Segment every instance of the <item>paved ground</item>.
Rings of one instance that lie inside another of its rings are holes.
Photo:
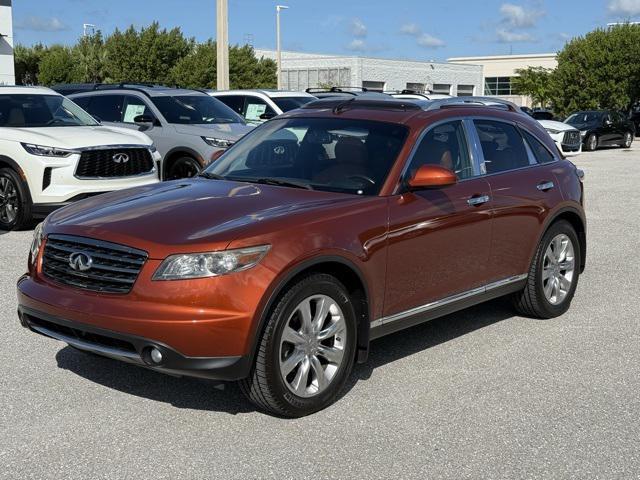
[[[31,232],[0,234],[0,478],[102,478],[240,478],[408,478],[497,479],[532,478],[621,479],[640,478],[640,260],[640,147],[631,151],[609,150],[583,155],[576,161],[586,172],[589,243],[588,265],[569,314],[548,322],[516,317],[504,301],[495,301],[374,342],[370,363],[358,367],[342,400],[327,410],[301,420],[282,420],[255,412],[233,384],[221,389],[202,381],[172,378],[109,360],[83,355],[56,342],[26,332],[17,324],[14,283],[24,269]]]

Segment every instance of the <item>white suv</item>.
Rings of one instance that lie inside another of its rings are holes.
[[[572,157],[582,153],[582,140],[580,131],[568,124],[551,120],[538,120],[539,122],[549,134],[565,157]]]
[[[150,138],[141,132],[103,126],[70,100],[47,88],[37,87],[0,87],[0,229],[8,230],[27,226],[33,219],[46,216],[49,212],[70,202],[105,192],[159,182],[156,165],[161,159]]]
[[[261,123],[285,112],[301,107],[307,103],[317,99],[315,96],[304,92],[271,90],[239,90],[217,91],[206,91],[212,96],[224,103],[234,111],[242,116],[249,122],[256,124]]]

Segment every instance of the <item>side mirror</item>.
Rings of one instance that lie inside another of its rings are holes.
[[[154,123],[154,119],[152,116],[143,114],[142,115],[138,115],[133,119],[134,123],[139,124],[146,126],[152,126]]]
[[[454,172],[444,167],[437,165],[422,165],[417,171],[413,177],[408,182],[409,187],[413,190],[436,188],[444,187],[453,185],[457,183],[457,177]]]
[[[274,112],[266,112],[262,114],[258,117],[262,120],[268,120],[273,118],[278,115]]]

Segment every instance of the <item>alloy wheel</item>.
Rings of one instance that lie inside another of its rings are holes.
[[[11,179],[6,177],[0,177],[0,221],[6,224],[10,224],[15,221],[18,214],[19,206],[19,201],[16,187]]]
[[[589,148],[592,152],[593,151],[597,149],[597,137],[594,135],[592,135],[589,140]]]
[[[290,391],[299,397],[308,398],[319,394],[328,388],[343,362],[347,339],[347,330],[343,312],[336,301],[327,295],[313,295],[300,302],[289,317],[285,325],[280,339],[279,360],[280,373],[285,384]]]
[[[167,179],[171,180],[186,178],[190,178],[195,176],[199,174],[201,169],[199,163],[194,159],[189,157],[185,157],[176,161],[172,166]]]
[[[629,149],[632,143],[632,137],[631,133],[627,132],[625,135],[624,140],[624,147]]]
[[[575,250],[571,239],[565,234],[559,234],[553,238],[546,250],[544,258],[542,277],[544,294],[548,302],[554,305],[559,305],[564,301],[571,289],[574,277],[575,267]]]

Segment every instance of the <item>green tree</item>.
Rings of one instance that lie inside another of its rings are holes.
[[[209,40],[207,42],[196,45],[193,51],[188,55],[179,60],[172,70],[170,77],[170,82],[185,88],[215,88],[216,84],[216,42]]]
[[[39,64],[38,83],[44,85],[52,85],[60,83],[70,83],[74,82],[74,71],[75,63],[71,49],[65,46],[59,45],[53,45],[43,53]]]
[[[575,110],[597,108],[627,110],[640,99],[640,25],[625,24],[606,29],[599,29],[570,41],[558,55],[558,67],[551,77],[552,102],[557,113],[567,114]]]
[[[88,36],[83,36],[73,48],[72,52],[76,62],[73,75],[76,82],[99,83],[109,81],[109,75],[107,69],[107,52],[101,32],[99,30],[96,34]]]
[[[512,85],[518,94],[530,96],[533,100],[535,106],[546,107],[552,95],[551,91],[552,87],[551,78],[553,70],[542,67],[529,67],[529,68],[515,70],[518,76],[513,79]]]
[[[45,46],[41,44],[37,44],[31,47],[27,47],[22,45],[16,45],[14,52],[15,69],[16,83],[19,85],[33,85],[38,83],[38,76],[40,63],[43,55],[47,50]]]

